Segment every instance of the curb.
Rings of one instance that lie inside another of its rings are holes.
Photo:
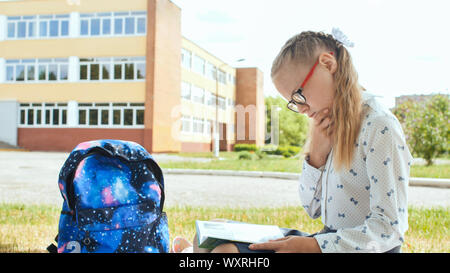
[[[163,172],[164,175],[168,174],[183,175],[193,175],[234,176],[246,177],[261,178],[271,178],[291,180],[298,180],[301,175],[296,173],[276,172],[248,171],[221,170],[194,169],[164,169]],[[409,181],[409,186],[435,187],[436,188],[450,188],[450,179],[419,178],[411,177]]]

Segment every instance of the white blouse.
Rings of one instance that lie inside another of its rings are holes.
[[[329,154],[326,164],[318,169],[314,168],[304,160],[302,173],[300,177],[299,192],[303,206],[309,215],[314,219],[321,216],[323,224],[338,231],[334,233],[319,234],[314,236],[323,252],[386,252],[403,243],[405,233],[408,228],[408,211],[407,190],[412,157],[405,140],[404,134],[398,119],[371,94],[366,92],[362,92],[364,117],[350,170],[335,171],[333,167],[333,149]]]

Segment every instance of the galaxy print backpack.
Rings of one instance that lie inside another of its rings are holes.
[[[167,216],[163,211],[164,199],[164,183],[162,171],[152,157],[142,146],[133,142],[114,140],[98,140],[79,144],[71,153],[61,169],[59,176],[58,186],[64,199],[59,221],[59,231],[56,239],[57,247],[52,244],[46,249],[52,253],[111,253],[115,252],[136,253],[165,253],[169,251],[169,234]]]

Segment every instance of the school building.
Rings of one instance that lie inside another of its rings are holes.
[[[120,139],[134,141],[141,144],[150,152],[197,152],[213,150],[215,125],[217,120],[220,150],[231,150],[236,143],[254,143],[259,146],[264,144],[265,116],[262,73],[257,67],[234,68],[181,35],[181,9],[169,0],[34,0],[26,1],[0,2],[0,141],[31,150],[70,151],[80,142],[98,139]]]

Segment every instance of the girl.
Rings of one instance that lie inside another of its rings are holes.
[[[401,126],[396,117],[358,84],[358,78],[349,53],[342,43],[331,35],[320,32],[305,31],[289,39],[273,62],[271,74],[275,86],[279,92],[288,102],[287,107],[293,111],[308,115],[312,120],[299,186],[300,199],[304,208],[312,219],[321,217],[325,229],[317,233],[310,235],[294,230],[282,229],[287,236],[281,239],[259,244],[228,243],[218,246],[213,252],[258,252],[262,251],[281,252],[399,252],[408,226],[407,205],[407,189],[412,158],[405,140]],[[199,250],[194,242],[194,251]]]

